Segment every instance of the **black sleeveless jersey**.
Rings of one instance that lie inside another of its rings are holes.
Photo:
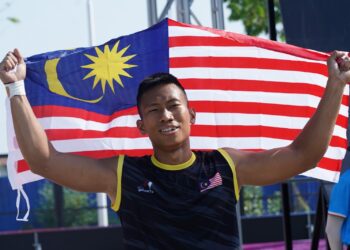
[[[169,165],[160,163],[154,156],[135,157],[119,156],[118,161],[118,186],[116,200],[112,207],[118,214],[121,220],[123,231],[125,247],[129,249],[158,249],[162,250],[173,249],[179,250],[190,249],[213,249],[217,250],[228,249],[239,249],[239,239],[235,206],[238,199],[239,193],[234,164],[226,151],[221,149],[211,152],[193,152],[190,160],[185,163],[177,165]]]

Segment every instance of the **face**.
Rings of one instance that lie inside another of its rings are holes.
[[[151,141],[155,150],[159,149],[166,150],[176,149],[184,145],[189,146],[190,126],[195,122],[195,113],[192,109],[188,108],[188,104],[184,93],[174,84],[167,84],[155,88],[145,93],[144,94],[141,99],[140,111],[142,115],[142,120],[137,120],[137,125],[142,134],[147,134]]]

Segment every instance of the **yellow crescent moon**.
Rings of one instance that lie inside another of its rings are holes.
[[[50,91],[59,95],[70,98],[76,100],[88,103],[96,103],[100,101],[103,97],[103,95],[100,97],[96,99],[92,100],[87,100],[79,98],[72,96],[68,93],[67,93],[62,84],[59,80],[58,78],[57,71],[57,65],[60,59],[56,57],[56,59],[47,60],[45,64],[45,71],[47,79],[48,85]]]

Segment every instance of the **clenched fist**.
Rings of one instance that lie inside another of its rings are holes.
[[[349,54],[345,52],[335,51],[334,51],[329,58],[327,62],[328,68],[328,75],[331,80],[339,82],[345,85],[346,84],[350,82],[350,61]]]
[[[5,84],[6,84],[18,81],[23,80],[25,79],[26,71],[26,66],[23,58],[18,49],[14,49],[13,53],[11,51],[7,53],[7,54],[1,62],[0,65],[0,80]]]

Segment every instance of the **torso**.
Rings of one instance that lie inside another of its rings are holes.
[[[237,201],[237,189],[235,191],[233,171],[223,156],[217,151],[211,152],[198,152],[194,153],[195,160],[181,165],[175,165],[175,171],[174,166],[162,164],[149,156],[141,157],[125,157],[122,171],[120,208],[118,213],[121,219],[127,249],[234,249],[239,248],[235,206]]]

